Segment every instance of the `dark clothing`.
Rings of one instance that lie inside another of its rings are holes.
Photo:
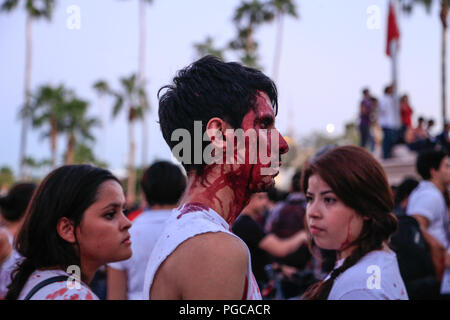
[[[383,143],[382,141],[383,156],[384,160],[392,157],[392,149],[397,142],[398,140],[398,130],[384,127],[382,128],[383,132]]]
[[[272,262],[271,261],[269,254],[265,251],[259,248],[259,243],[266,235],[266,234],[259,224],[249,216],[242,213],[235,222],[232,228],[233,233],[242,239],[247,245],[249,249],[251,257],[252,271],[260,288],[269,280],[264,267]]]
[[[299,231],[305,229],[304,220],[306,212],[306,199],[302,193],[291,193],[284,202],[274,208],[270,225],[266,230],[274,234],[280,238],[286,238],[290,237]],[[276,261],[282,264],[293,266],[301,270],[305,268],[307,263],[311,259],[311,255],[306,245],[302,245],[299,249],[285,257],[281,258],[276,258]]]
[[[363,99],[361,103],[360,110],[360,121],[359,125],[360,133],[360,147],[366,147],[369,142],[371,150],[373,146],[372,140],[373,140],[370,132],[371,120],[373,111],[372,100],[370,97]]]
[[[437,136],[435,140],[436,142],[441,148],[444,152],[449,153],[450,151],[450,141],[448,132],[443,131],[442,133]]]
[[[396,253],[401,275],[408,293],[409,299],[413,300],[432,299],[439,299],[440,283],[436,277],[433,263],[426,243],[421,232],[419,225],[415,218],[405,214],[405,212],[398,206],[393,210],[398,219],[398,229],[391,239],[391,247]]]
[[[361,102],[360,119],[360,125],[369,127],[370,126],[372,111],[372,100],[369,96],[368,98],[364,98]]]

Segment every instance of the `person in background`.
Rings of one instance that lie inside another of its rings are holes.
[[[450,138],[449,134],[450,130],[450,123],[446,122],[448,123],[445,123],[443,131],[438,135],[437,135],[435,139],[437,144],[441,150],[449,154],[450,150]]]
[[[432,131],[435,124],[435,123],[434,119],[429,119],[427,123],[427,125],[426,129],[427,135],[429,139],[432,139],[433,135]]]
[[[24,221],[26,209],[37,185],[33,183],[22,183],[18,182],[13,186],[5,197],[0,198],[0,284],[0,299],[4,298],[7,292],[7,288],[11,281],[11,274],[14,269],[21,258],[14,246],[16,237]]]
[[[178,202],[184,192],[186,185],[186,179],[181,170],[178,166],[166,161],[158,161],[154,163],[145,171],[141,180],[141,186],[148,207],[133,222],[133,227],[130,231],[133,252],[132,257],[126,260],[109,264],[107,270],[107,300],[141,300],[146,267],[149,258],[164,225],[172,210],[177,207]]]
[[[301,170],[297,170],[291,180],[290,193],[286,199],[275,207],[271,214],[271,218],[266,227],[267,232],[272,233],[283,239],[289,237],[302,230],[306,230],[304,223],[306,208],[306,197],[301,191],[301,186],[300,182],[301,176]],[[283,266],[286,271],[291,270],[282,279],[281,286],[285,296],[288,297],[298,296],[304,292],[310,283],[304,285],[304,278],[310,278],[309,272],[313,269],[311,254],[306,243],[294,252],[285,257],[280,257],[273,259],[279,264]],[[294,273],[296,277],[293,279]]]
[[[17,251],[23,258],[13,273],[13,277],[5,300],[97,300],[98,298],[88,287],[98,268],[107,263],[127,259],[131,256],[131,244],[128,230],[132,225],[125,215],[126,205],[123,190],[118,179],[107,170],[87,165],[66,165],[52,171],[40,184],[36,190],[27,210],[25,221],[17,236]]]
[[[400,137],[399,137],[401,142],[404,143],[405,141],[405,135],[408,128],[412,128],[412,117],[413,111],[409,103],[409,100],[408,95],[404,94],[400,99],[400,104],[401,122],[402,126],[401,127]]]
[[[408,128],[405,135],[405,141],[407,145],[410,150],[415,151],[419,153],[425,151],[434,149],[434,144],[430,137],[428,132],[425,127],[425,119],[419,116],[417,126],[416,128]]]
[[[279,257],[285,257],[299,248],[303,244],[307,244],[307,236],[306,231],[302,230],[292,235],[291,237],[282,239],[272,233],[265,233],[256,220],[264,211],[268,201],[267,193],[263,192],[253,194],[249,202],[233,225],[232,229],[233,233],[240,237],[246,243],[250,250],[252,269],[260,289],[263,289],[268,280],[264,267],[272,262],[270,256]]]
[[[371,141],[372,139],[370,130],[372,118],[373,109],[373,105],[369,90],[370,89],[364,88],[362,92],[363,94],[363,98],[360,104],[359,116],[360,118],[359,126],[360,132],[360,146],[365,147],[370,143],[372,145]]]
[[[397,221],[392,213],[393,205],[393,197],[383,168],[367,150],[354,146],[342,146],[327,151],[311,160],[303,169],[302,184],[307,200],[306,214],[307,226],[311,236],[311,248],[317,247],[328,250],[334,250],[337,258],[335,267],[325,279],[311,286],[302,297],[303,299],[354,300],[409,299],[399,271],[396,254],[388,248],[389,237],[396,231]]]
[[[428,245],[435,268],[437,279],[441,281],[443,276],[444,269],[450,266],[450,246],[449,223],[448,209],[449,201],[448,189],[450,182],[450,165],[448,156],[445,152],[432,150],[420,153],[416,161],[416,170],[423,179],[415,190],[410,195],[406,212],[410,216],[414,217],[417,221],[419,225],[424,238]]]
[[[391,85],[385,88],[383,97],[381,97],[379,101],[378,116],[378,122],[381,127],[383,131],[383,141],[382,145],[383,153],[383,159],[387,159],[392,157],[392,149],[398,140],[399,131],[401,127],[400,111],[397,103],[395,103],[393,95],[393,86]]]
[[[395,206],[394,212],[398,220],[398,229],[391,238],[390,246],[396,253],[401,275],[404,281],[407,291],[410,300],[439,299],[439,295],[440,283],[436,277],[434,268],[428,248],[416,219],[406,214],[406,210],[411,192],[418,186],[419,182],[413,178],[405,178],[397,187],[394,199]]]

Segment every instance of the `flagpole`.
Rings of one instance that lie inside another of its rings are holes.
[[[398,112],[398,122],[400,122],[400,115],[398,93],[399,84],[398,77],[398,63],[399,41],[398,19],[397,0],[389,0],[389,7],[388,30],[388,45],[389,53],[391,60],[391,73],[393,89],[393,97],[394,107]],[[391,5],[393,10],[391,18]]]

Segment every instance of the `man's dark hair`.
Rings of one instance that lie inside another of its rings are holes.
[[[141,180],[141,186],[147,202],[149,206],[158,205],[176,205],[186,188],[186,179],[180,168],[176,165],[166,161],[158,161],[154,163],[145,171]]]
[[[173,80],[173,84],[162,87],[158,92],[159,104],[159,122],[163,136],[172,151],[179,141],[172,141],[171,136],[176,129],[186,129],[190,134],[191,140],[194,136],[194,121],[202,121],[202,137],[206,130],[206,125],[211,118],[217,117],[222,119],[235,129],[240,128],[244,116],[251,108],[256,109],[256,97],[258,91],[266,93],[270,100],[276,115],[278,107],[277,89],[273,81],[260,71],[252,68],[247,67],[235,62],[226,63],[213,56],[206,56],[187,67],[179,71]],[[193,148],[197,144],[191,142],[190,155],[183,155],[181,151],[178,156],[191,160],[181,161],[188,174],[193,169],[200,176],[205,166],[203,158],[203,151],[210,141],[202,142],[201,164],[194,163],[194,151],[201,151]],[[166,91],[160,96],[161,90]]]
[[[386,94],[390,92],[392,88],[391,85],[389,85],[385,87],[384,92]]]
[[[421,177],[425,180],[431,179],[431,169],[438,170],[440,166],[442,161],[447,155],[445,152],[441,151],[432,150],[432,151],[421,152],[417,158],[416,164],[416,168]]]
[[[362,92],[364,96],[365,95],[369,93],[369,89],[367,88],[363,88]]]
[[[291,188],[292,192],[301,192],[301,170],[297,170],[294,174],[291,180]]]
[[[395,193],[394,200],[395,205],[398,205],[411,194],[412,191],[417,187],[419,183],[416,179],[407,177],[398,186]]]

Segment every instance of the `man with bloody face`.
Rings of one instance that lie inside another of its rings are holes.
[[[231,225],[247,204],[252,194],[268,190],[274,183],[281,161],[281,155],[288,151],[288,145],[275,127],[275,117],[277,113],[277,91],[274,83],[260,71],[234,63],[226,63],[208,55],[179,72],[171,84],[160,89],[166,90],[160,98],[159,107],[159,120],[163,137],[185,168],[189,179],[188,186],[178,208],[173,212],[152,253],[147,268],[143,296],[148,299],[260,299],[261,295],[251,270],[250,254],[244,242],[230,231]],[[189,137],[189,143],[177,154],[180,131]]]

